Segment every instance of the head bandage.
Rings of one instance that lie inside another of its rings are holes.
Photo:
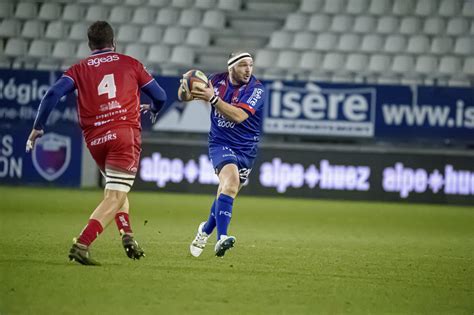
[[[230,58],[229,59],[227,63],[228,67],[229,70],[240,61],[244,59],[248,59],[253,60],[252,56],[249,53],[245,52],[240,54],[239,54]]]

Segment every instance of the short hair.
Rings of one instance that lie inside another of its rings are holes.
[[[114,40],[114,33],[112,28],[110,24],[105,21],[97,21],[91,25],[88,29],[87,35],[89,42],[89,46],[92,50],[101,49],[113,46]]]

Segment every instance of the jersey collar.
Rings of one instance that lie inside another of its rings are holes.
[[[107,49],[96,50],[91,53],[91,55],[96,55],[106,53],[113,52],[113,49],[109,48],[105,48]]]

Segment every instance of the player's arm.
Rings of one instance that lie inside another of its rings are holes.
[[[152,102],[150,106],[150,110],[155,114],[159,112],[163,107],[167,99],[167,97],[166,93],[162,87],[153,79],[148,83],[140,89],[145,93],[145,94],[151,98]]]
[[[214,94],[214,90],[211,83],[210,87],[206,88],[196,87],[191,93],[194,98],[199,99],[210,102],[212,106],[213,106],[225,117],[229,120],[236,123],[241,123],[247,119],[249,115],[246,111],[241,108],[232,105],[224,101]]]
[[[40,137],[44,134],[44,127],[49,116],[51,112],[57,104],[61,97],[75,90],[74,81],[68,77],[63,76],[50,87],[41,101],[38,110],[33,126],[32,130],[28,138],[26,146],[26,151],[28,152],[33,149],[36,139]]]

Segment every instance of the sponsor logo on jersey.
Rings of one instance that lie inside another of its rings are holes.
[[[87,64],[89,66],[99,67],[102,63],[108,63],[112,62],[117,61],[120,59],[118,55],[109,55],[105,57],[100,57],[92,58],[88,59]]]
[[[53,181],[60,177],[66,170],[70,164],[71,154],[71,138],[54,133],[48,133],[37,140],[35,148],[33,151],[32,159],[34,167],[43,178],[49,181]]]
[[[91,146],[94,146],[106,143],[106,142],[116,140],[117,138],[117,134],[115,133],[111,133],[110,130],[107,134],[98,138],[93,139],[90,143]]]
[[[121,104],[115,100],[113,101],[111,101],[106,104],[102,104],[99,106],[99,110],[102,112],[115,109],[119,109],[122,108]]]

